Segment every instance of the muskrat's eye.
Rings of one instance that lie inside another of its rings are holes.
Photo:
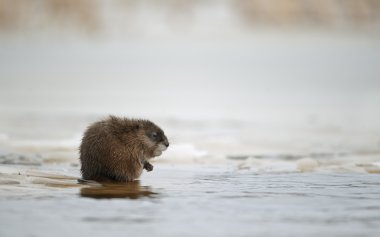
[[[154,131],[151,135],[153,139],[156,139],[158,136],[159,135],[155,132]]]

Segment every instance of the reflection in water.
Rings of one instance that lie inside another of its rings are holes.
[[[133,181],[135,182],[123,183],[103,183],[99,184],[97,183],[93,186],[88,186],[81,188],[80,193],[81,197],[87,197],[99,199],[104,198],[125,198],[136,199],[144,197],[154,198],[159,194],[150,190],[152,189],[148,186],[141,186],[139,181]]]

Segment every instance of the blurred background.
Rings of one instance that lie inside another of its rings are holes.
[[[244,154],[303,153],[331,153],[378,154],[380,147],[380,2],[375,0],[150,0],[34,0],[0,0],[0,142],[3,153],[15,150],[37,152],[71,150],[70,157],[77,159],[76,150],[83,132],[88,123],[110,114],[151,119],[163,127],[174,145],[168,156],[179,157],[224,157]]]

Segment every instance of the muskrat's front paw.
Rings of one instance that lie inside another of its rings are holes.
[[[147,161],[144,165],[144,170],[145,168],[148,172],[153,170],[153,165],[152,165],[148,162]]]

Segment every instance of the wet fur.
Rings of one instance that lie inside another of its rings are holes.
[[[97,122],[88,127],[84,134],[80,148],[80,156],[82,177],[87,180],[106,181],[113,181],[126,182],[135,180],[140,176],[144,168],[150,171],[154,167],[147,161],[151,158],[160,154],[169,144],[163,131],[155,124],[147,120],[120,118],[111,115],[108,119]],[[153,133],[159,134],[154,139],[149,136]]]

